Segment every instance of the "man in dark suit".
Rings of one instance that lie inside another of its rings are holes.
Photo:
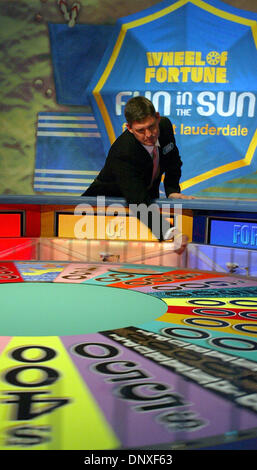
[[[125,197],[127,204],[139,204],[143,203],[149,206],[152,200],[159,198],[159,187],[162,176],[164,174],[164,186],[167,198],[185,198],[189,197],[181,194],[179,184],[182,164],[176,144],[172,125],[168,118],[162,117],[156,111],[151,101],[141,95],[129,100],[125,107],[126,129],[111,146],[104,167],[89,188],[81,196],[92,196]],[[152,229],[150,220],[148,224]]]

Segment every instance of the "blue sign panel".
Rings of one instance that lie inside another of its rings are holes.
[[[244,248],[253,249],[257,250],[257,222],[246,221],[217,220],[210,220],[210,243],[214,245],[220,245],[240,248]]]
[[[181,190],[190,194],[255,171],[257,167],[256,148],[257,139],[256,122],[257,31],[256,14],[250,14],[226,5],[218,1],[182,0],[178,1],[166,0],[157,5],[141,12],[119,20],[117,30],[111,40],[100,64],[85,92],[89,98],[102,136],[105,152],[124,129],[124,106],[132,96],[143,95],[152,100],[160,114],[169,117],[173,124],[176,140],[183,160]]]

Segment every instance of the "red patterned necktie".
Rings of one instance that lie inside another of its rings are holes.
[[[159,157],[158,148],[155,146],[152,153],[153,157],[153,170],[151,184],[151,186],[156,177],[158,172],[159,164]]]

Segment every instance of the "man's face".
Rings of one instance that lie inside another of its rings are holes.
[[[154,146],[159,136],[159,127],[160,117],[159,113],[156,113],[155,116],[147,116],[144,120],[140,121],[133,121],[132,125],[127,124],[127,128],[135,137],[141,144],[149,146]]]

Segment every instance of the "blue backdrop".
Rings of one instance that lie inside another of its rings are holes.
[[[217,0],[202,1],[198,0],[165,0],[153,7],[121,19],[113,26],[76,25],[72,28],[66,25],[49,25],[53,66],[58,103],[74,106],[90,105],[101,139],[101,150],[97,139],[81,140],[79,154],[83,155],[83,147],[88,157],[79,159],[78,170],[84,165],[84,171],[99,171],[103,165],[107,153],[112,143],[124,129],[124,106],[129,98],[141,94],[151,99],[160,113],[170,118],[173,124],[176,140],[183,160],[181,190],[190,194],[204,194],[216,196],[257,197],[256,120],[257,32],[257,14],[236,9]],[[56,149],[62,140],[63,158],[58,150],[58,164],[47,153],[47,141],[53,149],[53,138],[47,140],[45,135],[44,143],[38,136],[37,147],[37,168],[42,167],[40,159],[51,160],[49,168],[75,169],[76,161],[69,139],[59,136]],[[41,190],[37,181],[37,190]]]

